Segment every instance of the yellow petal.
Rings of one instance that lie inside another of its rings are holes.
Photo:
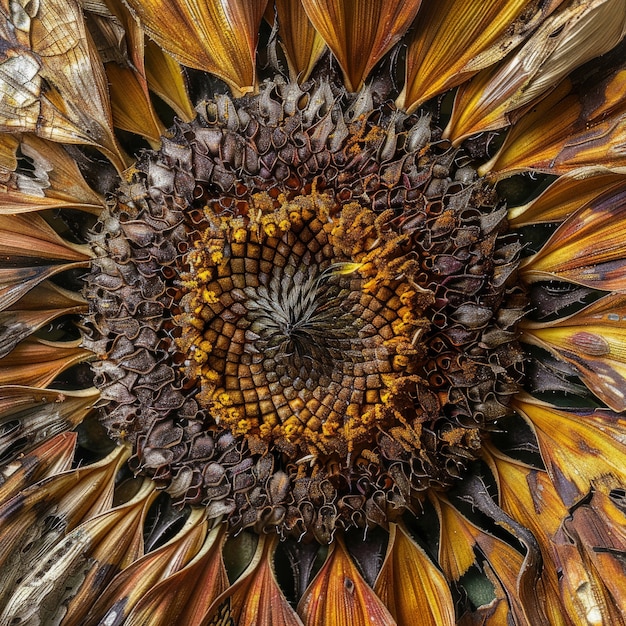
[[[548,323],[524,323],[524,336],[529,342],[548,349],[558,357],[572,365],[578,370],[583,381],[599,398],[615,411],[626,411],[626,327],[624,323],[626,319],[626,295],[608,295],[569,317]]]
[[[242,624],[254,624],[258,626],[302,626],[302,622],[288,603],[276,581],[272,561],[277,539],[276,535],[270,536],[260,535],[256,551],[251,562],[235,583],[214,601],[202,623],[208,625],[225,623]]]
[[[621,414],[600,410],[561,410],[526,395],[518,394],[514,401],[514,406],[527,420],[535,432],[546,468],[559,495],[566,505],[570,506],[588,493],[593,483],[606,477],[613,477],[626,484],[626,421]]]
[[[326,46],[323,39],[313,26],[306,13],[300,0],[276,0],[275,5],[279,27],[279,35],[288,60],[291,80],[301,82],[307,80],[315,64]],[[266,17],[273,24],[274,8],[270,2],[266,11]]]
[[[121,620],[127,617],[135,605],[156,583],[177,571],[191,559],[202,545],[206,532],[206,523],[202,523],[203,514],[200,509],[194,509],[178,534],[164,545],[136,560],[114,578],[103,593],[99,594],[92,604],[88,616],[84,618],[83,626],[93,623],[98,624],[101,620],[114,619]]]
[[[12,213],[34,211],[50,208],[74,208],[98,214],[104,206],[104,200],[89,187],[82,176],[75,162],[60,145],[39,138],[33,135],[26,134],[19,136],[0,135],[0,213]],[[16,155],[18,149],[33,167],[27,173],[19,170]]]
[[[626,140],[626,100],[623,96],[626,88],[626,71],[620,68],[612,72],[609,77],[599,84],[592,78],[585,82],[574,84],[568,80],[563,81],[553,92],[515,123],[498,154],[478,171],[482,174],[489,172],[499,178],[528,169],[553,174],[563,174],[585,168],[589,170],[606,168],[623,173],[626,166],[623,147]]]
[[[443,574],[432,562],[421,547],[416,544],[402,527],[396,524],[391,524],[387,553],[374,587],[375,592],[389,610],[399,626],[412,626],[415,622],[415,616],[419,614],[420,626],[452,626],[456,623],[453,599],[447,582]]]
[[[25,454],[55,435],[71,429],[81,422],[92,406],[98,395],[97,390],[93,389],[76,392],[64,392],[21,386],[5,386],[0,388],[0,456],[5,463],[21,454]]]
[[[160,626],[164,624],[185,624],[185,626],[200,626],[210,606],[216,598],[228,588],[228,580],[221,553],[224,535],[223,528],[216,527],[208,536],[202,548],[190,563],[182,569],[156,585],[141,598],[125,622],[125,626]]]
[[[316,626],[320,624],[332,624],[336,626],[354,626],[375,624],[379,626],[395,626],[395,621],[381,601],[363,579],[356,566],[348,554],[342,539],[336,537],[330,547],[328,558],[305,592],[298,606],[298,612],[306,626]]]
[[[528,4],[525,0],[491,0],[469,3],[464,0],[441,0],[436,2],[426,2],[420,11],[414,27],[407,37],[406,83],[398,100],[399,106],[411,111],[427,100],[464,82],[480,70],[492,65],[501,59],[530,33],[560,4],[562,0],[544,3],[532,12],[526,11]]]
[[[607,192],[587,205],[582,207],[562,224],[538,253],[524,260],[521,265],[521,273],[524,279],[530,282],[554,278],[570,281],[596,289],[620,291],[626,291],[626,191],[620,186],[617,190]]]
[[[535,199],[528,204],[510,209],[508,214],[509,224],[515,227],[539,223],[556,222],[563,221],[582,206],[588,205],[606,192],[616,193],[626,187],[626,177],[618,173],[596,171],[579,177],[573,174],[564,176],[556,180],[542,193]]]
[[[217,0],[210,2],[202,2],[198,0],[172,0],[166,3],[155,0],[129,0],[128,4],[142,22],[149,36],[184,65],[212,73],[228,83],[236,94],[249,92],[255,86],[255,57],[259,26],[268,0]]]
[[[576,67],[607,52],[620,42],[626,33],[626,5],[620,0],[593,0],[574,2],[549,16],[528,41],[503,64],[482,72],[460,89],[457,95],[452,116],[444,135],[457,143],[472,134],[508,126],[512,112],[528,105],[549,91]]]
[[[337,59],[344,73],[344,80],[349,91],[358,91],[375,65],[402,37],[410,26],[418,11],[421,0],[302,0],[302,4],[314,27],[321,35]]]
[[[152,41],[147,41],[145,48],[145,67],[147,79],[150,89],[160,97],[164,102],[168,104],[183,121],[189,122],[195,117],[196,113],[189,98],[181,67],[173,58],[163,52],[161,48]]]

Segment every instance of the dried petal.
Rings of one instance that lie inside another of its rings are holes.
[[[455,624],[454,604],[447,581],[441,572],[432,562],[421,547],[411,539],[408,533],[401,525],[391,524],[389,542],[386,556],[374,587],[375,592],[389,610],[399,626],[407,626],[414,624],[416,615],[420,615],[420,624],[424,626],[451,626]]]
[[[400,39],[410,26],[418,11],[422,0],[302,0],[302,4],[313,25],[323,38],[337,59],[344,73],[344,80],[349,91],[358,91],[375,65]]]

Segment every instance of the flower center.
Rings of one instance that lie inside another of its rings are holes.
[[[190,270],[185,277],[184,314],[176,318],[182,333],[176,344],[185,355],[185,374],[200,383],[199,402],[209,410],[219,424],[249,438],[254,449],[273,443],[287,455],[339,453],[343,455],[373,438],[373,431],[407,423],[407,418],[396,405],[401,388],[418,384],[419,367],[425,352],[420,337],[429,325],[422,312],[435,301],[433,293],[416,285],[418,266],[411,253],[410,236],[401,232],[390,211],[378,215],[354,202],[338,208],[331,194],[314,192],[281,202],[276,210],[267,194],[254,198],[247,219],[208,214],[207,223],[188,258]]]
[[[505,210],[494,191],[476,176],[471,162],[480,158],[480,144],[458,149],[442,141],[434,110],[408,116],[367,89],[352,95],[315,80],[301,86],[279,81],[266,83],[260,94],[233,101],[224,96],[207,103],[194,123],[176,125],[158,152],[145,152],[99,223],[91,241],[96,255],[86,287],[90,307],[83,343],[97,355],[93,366],[103,405],[102,420],[113,437],[133,444],[132,469],[150,476],[178,502],[204,505],[210,516],[226,515],[233,530],[247,527],[328,542],[337,527],[385,525],[408,509],[418,514],[426,489],[450,487],[470,463],[521,383],[523,358],[514,329],[527,301],[515,285],[520,245],[508,231]]]

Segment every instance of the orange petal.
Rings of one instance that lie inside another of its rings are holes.
[[[37,259],[77,261],[85,261],[91,259],[91,252],[89,246],[70,243],[58,235],[52,228],[39,214],[32,214],[0,215],[0,255],[14,259],[18,257],[33,257]]]
[[[560,177],[535,199],[525,205],[509,209],[508,216],[509,224],[514,227],[543,223],[563,221],[581,207],[589,204],[606,192],[617,193],[621,190],[626,188],[626,177],[621,174],[609,172],[595,172],[581,177],[570,175]]]
[[[492,65],[501,59],[533,31],[563,0],[559,0],[543,3],[531,12],[527,11],[528,3],[524,0],[489,0],[470,4],[462,0],[440,0],[425,3],[418,15],[414,27],[407,37],[406,83],[398,101],[399,106],[411,111],[427,100],[464,82],[480,70]]]
[[[563,81],[557,89],[515,123],[498,154],[478,171],[482,174],[490,172],[499,178],[524,170],[533,170],[558,175],[585,168],[589,170],[609,168],[624,173],[626,161],[622,147],[626,141],[626,100],[623,95],[626,88],[626,70],[619,68],[598,85],[593,72],[589,81],[575,84],[568,80]]]
[[[501,65],[484,71],[476,76],[460,89],[456,97],[452,117],[443,136],[458,143],[470,135],[507,126],[511,120],[511,113],[537,100],[556,85],[576,67],[607,52],[619,43],[626,33],[626,5],[620,0],[593,0],[569,4],[551,15],[545,21],[520,49]]]
[[[93,356],[91,352],[80,347],[81,339],[71,342],[51,342],[35,339],[27,339],[20,344],[11,352],[0,360],[0,385],[14,385],[21,384],[38,387],[44,387],[48,385],[61,373],[74,365],[88,360]]]
[[[99,624],[102,620],[113,619],[121,620],[127,617],[135,605],[152,586],[181,568],[194,556],[202,544],[206,534],[206,525],[203,521],[203,512],[199,509],[194,509],[179,533],[166,544],[136,560],[114,578],[103,593],[98,595],[82,625]]]
[[[126,131],[140,135],[148,140],[154,148],[159,148],[160,139],[165,130],[154,110],[148,94],[143,88],[140,78],[133,69],[121,66],[114,62],[106,64],[105,68],[109,84],[113,121],[116,127]]]
[[[443,574],[432,562],[421,547],[417,545],[400,525],[391,524],[389,542],[386,556],[374,587],[375,592],[389,610],[399,626],[409,626],[415,623],[415,616],[420,615],[420,626],[452,626],[456,623],[453,599],[447,582]]]
[[[314,28],[305,11],[300,0],[276,0],[275,5],[279,27],[279,35],[288,60],[291,80],[301,82],[307,80],[315,64],[325,48],[324,40]],[[269,22],[273,24],[274,8],[270,2],[265,13]]]
[[[521,265],[521,275],[525,280],[530,282],[555,278],[580,284],[595,289],[626,292],[626,190],[617,190],[606,193],[580,209],[566,220],[537,254],[524,260]]]
[[[203,621],[202,625],[211,625],[215,623],[252,624],[259,626],[302,626],[302,622],[290,606],[279,587],[274,574],[272,560],[278,536],[260,535],[256,551],[251,562],[235,583],[214,601]]]
[[[529,342],[548,349],[558,357],[575,367],[579,372],[582,380],[599,398],[615,411],[626,411],[626,328],[624,324],[626,317],[626,295],[609,295],[584,308],[580,311],[566,318],[546,323],[523,323],[525,339]]]
[[[417,14],[421,0],[301,0],[305,10],[315,28],[321,35],[337,59],[344,73],[344,80],[349,91],[358,91],[375,65],[404,35]]]
[[[546,468],[559,495],[566,505],[570,506],[588,493],[593,483],[606,477],[613,477],[626,485],[626,421],[621,414],[602,410],[561,410],[523,394],[518,394],[514,401],[514,406],[527,420],[535,432]]]
[[[164,624],[185,624],[185,626],[200,626],[203,622],[203,618],[216,597],[228,588],[228,580],[222,558],[221,549],[224,537],[223,527],[216,527],[208,536],[202,548],[190,563],[182,569],[156,585],[141,598],[125,622],[125,626],[160,626]]]
[[[558,530],[562,522],[568,515],[568,511],[558,495],[546,472],[525,466],[520,462],[505,456],[495,449],[487,446],[483,451],[498,480],[501,507],[509,515],[531,531],[539,543],[543,560],[543,570],[541,576],[541,582],[549,623],[553,626],[574,626],[564,610],[560,595],[558,579],[558,567],[552,541],[552,537]]]
[[[0,213],[15,213],[41,210],[47,208],[74,208],[98,214],[104,206],[104,200],[89,187],[83,178],[75,162],[61,146],[32,135],[25,134],[21,136],[0,135],[0,177],[3,181],[0,187]],[[33,167],[27,173],[19,169],[16,154],[18,148]]]
[[[80,392],[64,392],[19,386],[0,387],[0,458],[5,464],[21,454],[26,454],[50,438],[65,431],[70,430],[80,423],[91,408],[98,395],[97,390],[93,389]]]
[[[216,0],[208,3],[197,0],[174,0],[164,3],[159,0],[129,0],[128,4],[142,22],[149,36],[184,65],[212,73],[227,82],[237,95],[251,91],[255,84],[255,56],[259,26],[268,0]]]

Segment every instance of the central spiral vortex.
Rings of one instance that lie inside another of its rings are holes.
[[[353,95],[317,79],[300,86],[277,79],[266,83],[259,94],[233,101],[224,95],[204,104],[195,122],[176,124],[158,151],[145,151],[97,225],[91,238],[95,257],[85,291],[91,307],[82,343],[97,356],[93,368],[105,410],[101,419],[112,437],[132,444],[131,468],[149,476],[177,502],[203,505],[211,517],[226,516],[231,527],[330,541],[337,528],[384,526],[408,509],[417,513],[427,488],[445,489],[459,479],[507,408],[523,377],[523,354],[517,342],[516,323],[523,315],[527,297],[515,286],[520,247],[516,235],[508,232],[506,211],[494,190],[476,175],[472,160],[486,159],[479,144],[456,148],[442,140],[435,109],[407,115],[367,87]]]

